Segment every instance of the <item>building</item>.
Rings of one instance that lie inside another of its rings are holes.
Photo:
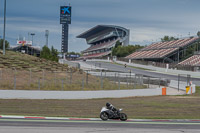
[[[16,46],[12,46],[11,45],[10,50],[18,52],[25,53],[30,55],[34,55],[39,57],[40,55],[41,48],[38,46],[32,46],[32,41],[28,41],[22,40],[23,41],[18,40],[17,43],[17,45]]]
[[[117,41],[118,41],[124,46],[130,45],[129,44],[129,30],[125,28],[119,26],[109,25],[98,25],[81,34],[76,37],[78,38],[82,38],[86,39],[87,44],[91,46],[90,47],[83,51],[82,50],[83,56],[81,57],[86,59],[88,58],[92,58],[103,57],[111,54],[112,48],[115,47]]]

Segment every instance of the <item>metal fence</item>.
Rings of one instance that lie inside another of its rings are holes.
[[[187,86],[190,86],[191,85],[190,81],[191,83],[191,75],[187,74],[178,74],[178,90],[181,88],[183,88]]]
[[[127,89],[156,88],[166,84],[168,82],[167,81],[160,78],[144,77],[146,76],[140,75],[136,75],[132,73],[121,73],[117,72],[99,71],[87,71],[83,72],[83,70],[79,69],[73,70],[75,69],[70,69],[67,71],[56,71],[38,70],[30,69],[29,71],[12,69],[0,69],[0,89],[26,90],[82,90],[112,90]]]
[[[129,73],[115,72],[107,71],[103,70],[105,71],[89,71],[89,74],[94,75],[101,78],[105,78],[112,82],[114,82],[116,84],[124,84],[128,86],[132,86],[133,88],[137,88],[139,86],[145,86],[145,88],[155,88],[163,86],[167,86],[169,82],[169,80],[164,79],[160,78],[150,77],[139,74],[130,73],[132,72],[130,71]]]
[[[36,89],[41,90],[39,89],[48,90],[57,90],[58,88],[63,89],[69,84],[73,84],[75,82],[72,78],[74,77],[71,75],[75,74],[76,76],[76,72],[72,69],[69,69],[71,70],[65,72],[63,71],[54,71],[54,72],[43,70],[38,70],[30,69],[29,71],[12,69],[1,69],[0,72],[0,88],[3,89],[15,89],[24,90],[22,89],[29,90],[34,90]]]

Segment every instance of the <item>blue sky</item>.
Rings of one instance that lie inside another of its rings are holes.
[[[75,38],[77,35],[99,24],[118,25],[130,29],[130,44],[136,44],[147,45],[158,40],[165,35],[180,37],[187,37],[190,31],[190,35],[195,35],[200,29],[200,19],[199,15],[200,11],[199,4],[200,6],[200,0],[7,0],[7,12],[6,39],[14,46],[19,35],[25,36],[28,40],[28,32],[32,32],[36,34],[34,37],[34,43],[41,46],[45,45],[45,30],[50,30],[49,41],[49,45],[56,47],[60,52],[61,46],[61,26],[59,22],[59,13],[60,6],[71,4],[72,8],[72,23],[69,27],[69,51],[80,52],[88,47],[84,39]],[[0,35],[2,38],[3,30],[3,8],[4,0],[0,0]]]

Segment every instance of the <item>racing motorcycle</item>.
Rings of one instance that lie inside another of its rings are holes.
[[[105,121],[109,119],[120,119],[122,121],[126,121],[127,119],[127,115],[125,113],[121,113],[122,109],[121,109],[114,111],[110,110],[105,107],[102,107],[100,114],[100,118]]]

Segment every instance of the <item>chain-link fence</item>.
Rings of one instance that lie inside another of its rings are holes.
[[[74,88],[80,89],[82,86],[80,85],[82,82],[83,77],[85,77],[85,74],[78,71],[75,70],[77,69],[70,69],[67,71],[52,71],[29,69],[29,71],[18,70],[14,69],[1,69],[0,72],[0,88],[2,89],[31,90],[69,90],[73,88],[74,91]]]
[[[113,82],[109,82],[105,77],[97,77],[90,75],[87,71],[86,73],[81,70],[79,71],[73,71],[72,69],[68,71],[64,72],[65,71],[49,71],[43,70],[37,71],[33,70],[25,71],[13,69],[1,69],[0,72],[0,88],[3,89],[25,90],[92,90],[111,89],[115,89],[117,88],[115,84]],[[128,89],[122,85],[123,87],[121,88],[126,89]]]

